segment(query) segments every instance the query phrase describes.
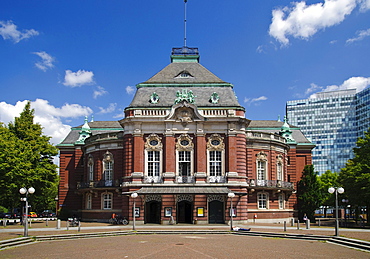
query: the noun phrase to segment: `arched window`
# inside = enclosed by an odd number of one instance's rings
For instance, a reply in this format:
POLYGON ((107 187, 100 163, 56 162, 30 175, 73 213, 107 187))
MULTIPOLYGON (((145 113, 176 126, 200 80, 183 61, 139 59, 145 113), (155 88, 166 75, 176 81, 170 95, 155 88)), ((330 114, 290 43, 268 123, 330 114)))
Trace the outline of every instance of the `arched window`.
POLYGON ((267 209, 268 207, 268 194, 263 192, 264 193, 258 193, 257 196, 258 209, 267 209))
POLYGON ((113 194, 111 193, 103 193, 101 197, 102 203, 102 209, 105 210, 109 210, 113 208, 113 194))
POLYGON ((112 186, 113 180, 113 168, 114 162, 113 155, 109 152, 107 151, 104 156, 103 163, 103 177, 105 182, 105 186, 112 186))

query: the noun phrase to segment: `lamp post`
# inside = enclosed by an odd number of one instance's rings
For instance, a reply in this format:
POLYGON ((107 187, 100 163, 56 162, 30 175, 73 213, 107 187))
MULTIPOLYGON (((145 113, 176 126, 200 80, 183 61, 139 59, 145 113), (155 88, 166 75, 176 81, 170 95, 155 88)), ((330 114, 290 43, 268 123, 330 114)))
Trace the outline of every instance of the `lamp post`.
POLYGON ((135 214, 136 210, 135 212, 136 205, 135 200, 138 196, 138 193, 134 192, 131 194, 131 198, 133 198, 133 228, 134 232, 136 230, 135 226, 136 228, 135 224, 136 226, 136 216, 135 214))
POLYGON ((228 192, 228 196, 230 199, 230 219, 231 217, 230 222, 230 231, 234 230, 233 229, 233 211, 232 198, 235 197, 235 193, 231 193, 233 192, 229 193, 228 192))
POLYGON ((24 187, 22 187, 19 191, 21 195, 26 194, 26 196, 25 198, 21 198, 21 201, 25 201, 25 214, 23 218, 24 228, 24 236, 27 237, 28 237, 28 194, 33 194, 35 191, 36 190, 32 187, 31 187, 27 189, 24 187))
POLYGON ((339 229, 338 212, 338 193, 340 194, 344 193, 344 188, 340 187, 330 187, 328 190, 329 193, 335 193, 335 205, 336 211, 335 228, 335 236, 339 236, 339 229))

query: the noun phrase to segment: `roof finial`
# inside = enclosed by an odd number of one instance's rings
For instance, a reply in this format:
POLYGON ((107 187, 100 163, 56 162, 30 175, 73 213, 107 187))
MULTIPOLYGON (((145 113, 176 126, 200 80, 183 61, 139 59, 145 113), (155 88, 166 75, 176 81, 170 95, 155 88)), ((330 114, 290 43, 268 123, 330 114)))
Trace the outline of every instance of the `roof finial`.
POLYGON ((186 33, 186 22, 187 24, 186 14, 187 0, 184 0, 184 47, 188 46, 187 45, 186 40, 187 40, 186 33))

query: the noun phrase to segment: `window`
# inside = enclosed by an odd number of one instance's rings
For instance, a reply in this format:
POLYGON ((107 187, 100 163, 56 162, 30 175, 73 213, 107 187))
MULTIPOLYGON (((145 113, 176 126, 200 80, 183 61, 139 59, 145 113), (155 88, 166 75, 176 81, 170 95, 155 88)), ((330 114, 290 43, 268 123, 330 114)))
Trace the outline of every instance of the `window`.
POLYGON ((262 161, 258 161, 257 164, 257 179, 260 180, 265 180, 265 166, 266 162, 262 161))
POLYGON ((221 176, 222 174, 221 168, 222 164, 222 160, 221 158, 222 152, 220 151, 209 151, 209 162, 210 176, 221 176))
POLYGON ((88 167, 88 179, 89 181, 93 181, 94 179, 94 165, 93 158, 91 157, 89 158, 88 167))
POLYGON ((92 194, 88 193, 86 196, 86 204, 85 208, 89 210, 92 209, 92 194))
POLYGON ((191 158, 191 152, 189 151, 180 151, 178 152, 179 158, 179 165, 178 163, 179 171, 179 175, 182 176, 190 176, 191 174, 191 169, 190 171, 191 165, 191 161, 190 156, 191 158))
POLYGON ((279 205, 279 209, 284 209, 285 208, 284 195, 285 194, 279 194, 278 199, 279 205))
POLYGON ((278 180, 282 181, 283 179, 283 167, 281 163, 279 161, 277 164, 277 180, 278 180))
POLYGON ((161 137, 160 137, 156 134, 151 134, 146 138, 145 149, 145 177, 144 182, 149 183, 160 183, 162 182, 161 175, 162 168, 161 167, 161 161, 163 145, 161 141, 161 137))
POLYGON ((258 205, 258 209, 267 209, 268 195, 265 193, 258 193, 257 195, 258 205))
POLYGON ((112 209, 112 201, 113 195, 110 193, 103 193, 102 196, 102 209, 104 210, 108 210, 112 209))
POLYGON ((104 158, 103 163, 103 175, 105 182, 105 186, 112 186, 113 178, 113 164, 114 160, 113 159, 113 155, 109 152, 107 151, 104 158))
POLYGON ((160 152, 158 151, 148 151, 148 176, 159 176, 160 174, 160 152))

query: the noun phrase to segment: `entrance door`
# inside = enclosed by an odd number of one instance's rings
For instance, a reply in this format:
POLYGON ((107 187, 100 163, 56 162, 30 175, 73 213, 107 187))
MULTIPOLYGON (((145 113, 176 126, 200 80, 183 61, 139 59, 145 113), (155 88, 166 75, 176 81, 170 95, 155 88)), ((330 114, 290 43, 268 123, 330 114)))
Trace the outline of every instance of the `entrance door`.
POLYGON ((225 223, 224 216, 225 211, 224 208, 224 202, 223 202, 216 200, 212 200, 214 201, 209 202, 209 207, 208 220, 210 224, 223 224, 225 223))
POLYGON ((180 223, 187 223, 192 224, 192 213, 193 211, 192 207, 193 207, 191 202, 187 201, 183 200, 185 201, 178 202, 177 211, 177 222, 180 223))
POLYGON ((151 202, 146 202, 145 207, 145 223, 153 223, 160 224, 161 207, 161 203, 157 201, 149 201, 151 202))

